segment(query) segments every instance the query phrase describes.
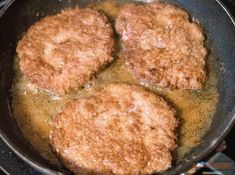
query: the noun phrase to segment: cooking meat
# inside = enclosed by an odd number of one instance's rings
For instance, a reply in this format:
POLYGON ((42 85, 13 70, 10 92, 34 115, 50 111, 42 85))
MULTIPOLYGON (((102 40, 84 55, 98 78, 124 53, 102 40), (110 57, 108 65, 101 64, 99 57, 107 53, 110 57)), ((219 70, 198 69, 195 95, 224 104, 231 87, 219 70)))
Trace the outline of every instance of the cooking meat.
POLYGON ((86 82, 99 70, 113 59, 111 55, 114 45, 112 28, 107 19, 104 15, 95 10, 75 8, 76 9, 70 9, 64 10, 59 14, 43 18, 42 20, 31 26, 27 32, 19 42, 17 47, 17 51, 20 61, 20 69, 28 80, 39 87, 60 95, 77 89, 86 82))
POLYGON ((141 87, 133 85, 121 84, 109 84, 102 91, 98 92, 92 96, 78 99, 70 102, 65 105, 62 110, 53 120, 50 135, 51 144, 54 149, 62 159, 67 167, 77 174, 115 174, 121 175, 126 174, 147 174, 164 171, 170 167, 172 159, 171 152, 176 146, 176 139, 175 130, 178 123, 175 117, 176 113, 174 109, 168 105, 166 101, 153 93, 145 90, 141 87))
POLYGON ((116 22, 116 31, 120 34, 123 46, 123 51, 127 66, 134 74, 138 79, 146 83, 163 87, 185 89, 194 89, 194 90, 202 88, 206 78, 205 65, 207 50, 204 46, 204 42, 205 38, 201 27, 196 22, 190 22, 188 14, 183 10, 175 6, 165 3, 159 3, 134 4, 128 4, 123 7, 120 12, 116 22))

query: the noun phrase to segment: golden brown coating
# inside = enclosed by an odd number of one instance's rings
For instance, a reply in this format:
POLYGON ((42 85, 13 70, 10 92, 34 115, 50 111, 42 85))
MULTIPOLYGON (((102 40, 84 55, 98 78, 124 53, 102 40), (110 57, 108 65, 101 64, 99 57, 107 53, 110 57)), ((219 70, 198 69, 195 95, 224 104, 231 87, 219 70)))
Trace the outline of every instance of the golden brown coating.
POLYGON ((50 91, 56 94, 63 94, 78 88, 90 79, 96 72, 113 59, 111 55, 114 45, 112 28, 107 19, 104 15, 95 10, 75 8, 76 9, 67 9, 56 15, 43 18, 42 20, 31 26, 27 32, 19 42, 17 47, 17 51, 20 61, 20 69, 28 80, 39 87, 50 91))
POLYGON ((116 174, 120 175, 147 174, 164 171, 170 167, 172 159, 171 152, 176 146, 176 139, 175 130, 178 123, 175 117, 176 113, 174 109, 168 105, 166 101, 153 93, 145 90, 141 87, 124 84, 110 84, 101 91, 92 96, 75 100, 68 103, 63 107, 62 112, 57 115, 53 120, 50 135, 51 144, 54 149, 62 159, 67 167, 72 170, 75 174, 116 174))
POLYGON ((207 54, 207 50, 204 46, 204 42, 205 38, 201 29, 198 24, 189 21, 189 15, 181 9, 172 5, 164 3, 147 3, 145 4, 128 4, 123 7, 120 12, 116 22, 116 30, 120 35, 124 46, 123 50, 127 65, 133 72, 137 78, 144 82, 164 87, 186 89, 201 89, 206 78, 205 65, 205 59, 207 54))

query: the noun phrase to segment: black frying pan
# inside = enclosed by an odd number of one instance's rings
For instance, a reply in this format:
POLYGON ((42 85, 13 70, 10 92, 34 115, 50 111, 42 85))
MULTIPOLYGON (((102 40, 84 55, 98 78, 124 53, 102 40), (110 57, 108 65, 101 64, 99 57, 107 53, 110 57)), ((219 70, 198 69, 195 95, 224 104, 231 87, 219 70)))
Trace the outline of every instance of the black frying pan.
MULTIPOLYGON (((232 127, 235 121, 235 48, 235 23, 230 15, 219 0, 168 0, 169 2, 177 5, 183 8, 200 21, 203 26, 212 46, 218 58, 218 65, 223 65, 223 69, 218 66, 217 70, 218 84, 219 100, 215 114, 210 128, 204 137, 201 144, 195 147, 181 160, 175 163, 172 168, 164 174, 179 174, 188 170, 197 162, 206 156, 215 149, 232 127)), ((29 26, 40 19, 42 16, 57 13, 63 8, 77 5, 84 6, 89 3, 89 0, 55 0, 51 1, 45 0, 17 0, 10 6, 13 1, 9 1, 9 10, 3 9, 0 15, 5 11, 0 20, 0 136, 16 154, 33 167, 38 170, 46 174, 61 174, 63 170, 59 170, 44 159, 33 149, 23 137, 12 116, 10 107, 11 101, 11 89, 13 77, 13 61, 15 54, 16 43, 29 26), (40 12, 41 16, 35 16, 35 12, 40 12)))

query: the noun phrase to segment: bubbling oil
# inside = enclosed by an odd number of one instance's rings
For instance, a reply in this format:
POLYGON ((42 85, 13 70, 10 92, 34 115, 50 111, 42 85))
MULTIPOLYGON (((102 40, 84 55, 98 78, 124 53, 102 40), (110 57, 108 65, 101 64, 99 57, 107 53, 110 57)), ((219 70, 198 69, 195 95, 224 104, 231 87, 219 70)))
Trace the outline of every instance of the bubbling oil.
MULTIPOLYGON (((59 97, 53 95, 43 90, 38 89, 28 82, 27 82, 19 69, 18 59, 16 56, 14 65, 15 75, 14 84, 12 90, 12 108, 15 119, 25 137, 42 156, 53 164, 62 167, 62 165, 55 154, 51 149, 49 140, 50 124, 52 119, 61 109, 64 104, 72 99, 88 96, 102 89, 109 83, 117 83, 142 84, 126 69, 124 58, 119 51, 119 46, 117 43, 116 48, 116 53, 114 53, 115 61, 97 75, 97 77, 86 84, 79 90, 70 94, 59 97)), ((216 87, 217 86, 216 71, 217 64, 215 55, 212 52, 207 59, 207 72, 208 78, 203 89, 199 91, 183 90, 173 90, 155 87, 146 85, 146 88, 165 98, 168 101, 173 104, 178 112, 178 116, 180 123, 178 134, 178 145, 174 159, 179 161, 191 149, 201 143, 201 139, 210 126, 216 106, 218 94, 216 87)), ((95 2, 90 4, 88 7, 102 11, 113 21, 114 21, 120 9, 121 5, 114 1, 103 1, 99 2, 95 2)))

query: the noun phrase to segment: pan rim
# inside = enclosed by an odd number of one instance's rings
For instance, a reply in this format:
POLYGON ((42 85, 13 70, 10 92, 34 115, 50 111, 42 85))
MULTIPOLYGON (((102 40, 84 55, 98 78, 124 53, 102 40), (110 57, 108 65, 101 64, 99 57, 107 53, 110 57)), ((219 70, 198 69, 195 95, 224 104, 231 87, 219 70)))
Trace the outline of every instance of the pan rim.
MULTIPOLYGON (((232 115, 231 120, 231 121, 221 133, 218 137, 214 139, 213 144, 212 144, 206 149, 196 156, 197 157, 192 158, 191 162, 187 162, 182 165, 177 169, 177 166, 176 168, 178 171, 179 172, 181 173, 186 171, 193 167, 193 162, 197 162, 201 160, 205 157, 209 155, 212 151, 216 149, 218 146, 224 139, 229 132, 235 125, 235 105, 229 115, 232 115)), ((221 1, 222 0, 216 0, 216 1, 223 10, 228 16, 229 17, 231 22, 232 22, 234 27, 235 27, 235 19, 232 15, 231 13, 227 8, 221 1)), ((168 175, 172 175, 175 173, 170 171, 172 170, 169 170, 170 172, 166 174, 168 175)))
MULTIPOLYGON (((213 144, 212 144, 198 155, 194 158, 192 158, 192 162, 187 162, 181 165, 181 167, 176 168, 177 172, 182 172, 186 170, 188 170, 193 166, 193 162, 197 162, 207 155, 212 152, 225 137, 229 132, 235 124, 235 107, 233 107, 233 109, 230 113, 231 117, 231 121, 225 128, 221 133, 219 137, 214 139, 213 144)), ((57 174, 59 175, 63 175, 64 173, 41 166, 30 157, 21 152, 16 145, 13 144, 3 132, 4 131, 0 130, 0 137, 15 154, 21 158, 21 159, 32 167, 41 172, 45 174, 49 174, 53 175, 57 174)), ((235 28, 235 21, 233 17, 230 12, 220 0, 216 0, 216 1, 223 10, 229 17, 235 28)), ((7 5, 0 13, 0 18, 4 13, 11 5, 15 0, 13 0, 8 2, 7 5)), ((174 172, 169 172, 169 174, 174 174, 174 172)))

